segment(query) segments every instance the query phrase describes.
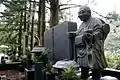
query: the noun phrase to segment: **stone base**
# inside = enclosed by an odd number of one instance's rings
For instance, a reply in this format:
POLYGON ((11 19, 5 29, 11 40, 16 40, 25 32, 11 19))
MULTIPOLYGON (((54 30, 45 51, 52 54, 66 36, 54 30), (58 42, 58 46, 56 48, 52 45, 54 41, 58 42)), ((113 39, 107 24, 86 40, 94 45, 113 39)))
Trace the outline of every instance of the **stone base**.
POLYGON ((115 77, 109 76, 103 76, 105 77, 101 77, 100 80, 119 80, 115 77))

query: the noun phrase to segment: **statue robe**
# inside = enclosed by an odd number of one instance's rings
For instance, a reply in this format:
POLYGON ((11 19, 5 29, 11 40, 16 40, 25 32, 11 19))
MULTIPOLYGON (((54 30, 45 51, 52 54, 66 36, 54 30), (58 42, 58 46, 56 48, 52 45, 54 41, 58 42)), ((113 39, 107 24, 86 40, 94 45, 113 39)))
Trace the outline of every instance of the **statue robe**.
POLYGON ((82 23, 77 31, 76 35, 77 33, 77 35, 75 39, 75 44, 79 44, 80 45, 76 45, 77 59, 77 61, 81 67, 90 67, 92 69, 102 69, 107 67, 107 64, 104 53, 104 41, 106 37, 103 37, 108 35, 106 34, 104 34, 103 29, 102 22, 97 18, 90 17, 88 21, 86 22, 82 22, 82 23), (93 30, 92 36, 93 34, 93 36, 91 40, 92 42, 92 44, 87 44, 85 40, 83 39, 84 37, 84 32, 88 30, 93 30))

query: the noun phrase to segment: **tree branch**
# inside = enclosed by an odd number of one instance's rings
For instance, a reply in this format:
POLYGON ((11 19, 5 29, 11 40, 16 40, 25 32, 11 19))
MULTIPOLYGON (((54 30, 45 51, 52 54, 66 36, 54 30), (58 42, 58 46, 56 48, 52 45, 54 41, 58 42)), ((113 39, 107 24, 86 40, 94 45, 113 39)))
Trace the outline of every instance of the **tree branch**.
POLYGON ((82 5, 72 4, 63 4, 59 5, 60 7, 63 6, 71 6, 72 5, 76 6, 80 6, 82 5))
POLYGON ((76 5, 74 6, 62 8, 59 10, 63 10, 71 8, 80 7, 82 5, 76 5))

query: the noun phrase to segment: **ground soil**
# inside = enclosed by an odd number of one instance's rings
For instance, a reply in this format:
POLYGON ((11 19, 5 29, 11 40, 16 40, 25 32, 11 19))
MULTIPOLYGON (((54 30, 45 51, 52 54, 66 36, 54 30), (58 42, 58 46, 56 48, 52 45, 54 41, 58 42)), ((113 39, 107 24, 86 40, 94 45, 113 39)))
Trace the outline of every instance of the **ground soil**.
POLYGON ((21 72, 14 70, 3 70, 5 71, 0 71, 0 77, 1 79, 0 80, 24 80, 23 77, 24 79, 24 74, 21 73, 21 72))

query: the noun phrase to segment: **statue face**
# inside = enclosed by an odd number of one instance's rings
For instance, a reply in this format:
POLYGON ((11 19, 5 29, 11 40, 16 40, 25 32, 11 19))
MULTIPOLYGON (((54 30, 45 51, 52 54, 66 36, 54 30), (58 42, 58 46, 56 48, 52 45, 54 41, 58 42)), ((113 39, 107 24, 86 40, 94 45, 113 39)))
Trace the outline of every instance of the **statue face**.
POLYGON ((83 6, 79 9, 78 16, 80 19, 80 20, 85 22, 86 21, 90 18, 91 14, 90 8, 86 6, 83 6))
POLYGON ((81 15, 83 16, 77 16, 81 19, 80 20, 85 22, 91 17, 88 15, 81 15))

